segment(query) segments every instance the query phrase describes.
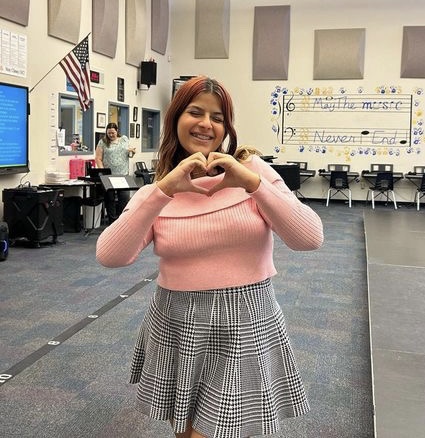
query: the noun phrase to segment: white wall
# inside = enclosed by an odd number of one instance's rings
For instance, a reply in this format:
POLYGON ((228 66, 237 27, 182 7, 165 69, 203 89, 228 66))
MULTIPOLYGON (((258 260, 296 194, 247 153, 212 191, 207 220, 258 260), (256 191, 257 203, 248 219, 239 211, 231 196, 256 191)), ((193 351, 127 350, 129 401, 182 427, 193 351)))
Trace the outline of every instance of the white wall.
MULTIPOLYGON (((425 25, 425 2, 414 0, 297 0, 283 2, 279 0, 231 0, 229 59, 194 59, 195 9, 195 0, 172 1, 171 20, 171 61, 173 75, 196 74, 206 74, 223 82, 232 93, 236 109, 236 122, 240 144, 248 144, 258 147, 265 154, 272 154, 277 143, 275 134, 271 131, 270 94, 277 84, 292 89, 314 87, 333 87, 335 93, 341 86, 355 93, 359 85, 373 94, 379 85, 399 85, 404 93, 410 93, 413 88, 419 86, 425 90, 425 79, 400 79, 402 32, 404 26, 425 25), (288 81, 252 81, 252 50, 254 15, 254 6, 268 6, 282 4, 291 4, 289 76, 288 81), (341 29, 346 28, 366 28, 366 38, 364 80, 313 80, 314 34, 315 29, 341 29)), ((370 167, 371 160, 377 162, 394 163, 395 170, 406 172, 412 169, 412 165, 425 165, 425 147, 420 155, 401 154, 396 158, 385 155, 385 150, 379 151, 383 154, 374 158, 356 156, 352 158, 330 153, 322 154, 306 152, 302 153, 288 147, 284 153, 277 154, 281 161, 293 160, 308 161, 310 169, 325 168, 328 163, 345 162, 349 158, 352 170, 360 172, 370 167)), ((301 187, 303 194, 316 197, 325 197, 328 183, 321 177, 316 177, 301 187)), ((412 201, 414 188, 407 180, 396 184, 396 192, 400 200, 412 201)), ((361 188, 362 184, 353 184, 354 198, 365 199, 367 190, 361 188)))
MULTIPOLYGON (((425 2, 421 0, 299 0, 284 2, 280 0, 231 0, 229 59, 194 59, 195 41, 195 0, 170 0, 170 28, 167 54, 161 55, 150 50, 150 27, 148 23, 145 59, 154 58, 158 64, 157 84, 148 91, 137 91, 137 67, 125 64, 125 1, 119 1, 119 35, 115 60, 91 51, 90 64, 105 72, 105 89, 93 88, 94 112, 107 112, 108 102, 116 102, 116 77, 125 78, 125 105, 160 109, 162 117, 170 98, 172 78, 182 75, 206 74, 223 82, 232 94, 236 109, 236 124, 240 144, 249 144, 261 149, 264 154, 273 154, 277 139, 271 128, 270 101, 271 92, 278 84, 293 90, 297 87, 332 87, 336 91, 342 86, 353 91, 360 86, 372 93, 380 85, 399 85, 405 93, 410 93, 413 88, 419 86, 425 89, 425 79, 400 79, 402 26, 425 25, 425 2), (252 47, 254 16, 254 6, 291 4, 291 27, 289 77, 288 81, 252 81, 252 47), (366 28, 365 68, 363 80, 326 81, 313 81, 314 29, 366 28)), ((36 184, 44 182, 44 172, 50 164, 48 150, 50 137, 49 116, 49 98, 52 93, 65 92, 65 76, 59 65, 36 88, 30 95, 31 110, 30 123, 30 157, 31 171, 28 175, 0 176, 0 190, 17 186, 21 179, 36 184)), ((28 36, 28 75, 24 80, 0 73, 0 81, 15 83, 31 87, 56 63, 72 49, 73 45, 47 35, 47 2, 31 1, 29 24, 26 28, 0 18, 0 28, 28 36)), ((308 161, 310 169, 324 168, 328 162, 345 162, 348 157, 306 152, 300 154, 296 149, 286 148, 285 153, 279 153, 279 161, 294 160, 308 161)), ((420 155, 401 154, 396 158, 382 154, 377 161, 394 162, 396 170, 407 172, 415 165, 425 165, 424 149, 420 155)), ((328 184, 319 176, 302 186, 303 194, 313 197, 324 197, 328 184)), ((82 1, 80 40, 91 31, 91 1, 82 1)), ((400 200, 411 201, 414 190, 409 182, 397 183, 397 194, 400 200)), ((352 169, 358 171, 369 168, 370 158, 355 156, 351 160, 352 169)), ((56 161, 57 170, 67 171, 69 157, 59 157, 56 161)), ((366 193, 360 183, 353 186, 355 199, 365 199, 366 193)), ((132 161, 150 160, 152 155, 138 152, 132 161)), ((149 20, 151 1, 147 0, 146 16, 149 20)), ((3 206, 0 202, 0 214, 3 206)))

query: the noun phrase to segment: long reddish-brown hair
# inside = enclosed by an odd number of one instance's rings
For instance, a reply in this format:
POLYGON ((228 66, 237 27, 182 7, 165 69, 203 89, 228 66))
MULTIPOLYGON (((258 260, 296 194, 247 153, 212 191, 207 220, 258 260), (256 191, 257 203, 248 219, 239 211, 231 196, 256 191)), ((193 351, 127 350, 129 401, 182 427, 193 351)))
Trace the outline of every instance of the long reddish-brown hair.
POLYGON ((224 151, 222 143, 218 149, 219 152, 224 152, 233 155, 237 147, 237 135, 233 124, 234 118, 234 113, 232 100, 230 95, 226 89, 216 80, 203 76, 199 76, 190 79, 183 84, 178 90, 174 96, 169 106, 165 115, 162 134, 162 140, 159 148, 158 157, 159 161, 156 170, 156 180, 160 180, 168 173, 179 164, 181 160, 185 158, 185 152, 179 141, 177 133, 177 124, 181 115, 190 103, 201 93, 210 93, 216 95, 221 103, 221 109, 223 114, 225 133, 223 140, 228 136, 229 138, 227 150, 224 151))

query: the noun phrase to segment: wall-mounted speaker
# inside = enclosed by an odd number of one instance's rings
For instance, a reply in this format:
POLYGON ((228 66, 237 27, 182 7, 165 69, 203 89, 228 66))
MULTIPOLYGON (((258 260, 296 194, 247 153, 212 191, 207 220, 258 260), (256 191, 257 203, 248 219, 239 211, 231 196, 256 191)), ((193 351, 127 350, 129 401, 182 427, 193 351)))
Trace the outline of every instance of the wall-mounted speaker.
POLYGON ((146 85, 149 87, 152 85, 156 85, 157 69, 157 63, 154 61, 142 61, 140 67, 140 84, 146 85))

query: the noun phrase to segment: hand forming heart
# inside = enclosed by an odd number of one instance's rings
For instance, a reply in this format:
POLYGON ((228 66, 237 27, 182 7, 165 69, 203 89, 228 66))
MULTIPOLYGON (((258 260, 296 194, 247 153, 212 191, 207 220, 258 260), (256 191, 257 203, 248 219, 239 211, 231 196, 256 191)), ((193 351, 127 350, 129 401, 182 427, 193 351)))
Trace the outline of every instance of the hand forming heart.
POLYGON ((183 192, 194 192, 211 196, 215 193, 225 188, 234 187, 240 187, 249 192, 253 192, 257 189, 260 182, 259 176, 240 163, 232 155, 216 152, 210 153, 207 158, 199 151, 180 162, 178 166, 157 183, 159 188, 170 197, 176 193, 183 192), (205 188, 197 186, 195 182, 197 176, 214 176, 224 171, 224 178, 209 190, 205 188))

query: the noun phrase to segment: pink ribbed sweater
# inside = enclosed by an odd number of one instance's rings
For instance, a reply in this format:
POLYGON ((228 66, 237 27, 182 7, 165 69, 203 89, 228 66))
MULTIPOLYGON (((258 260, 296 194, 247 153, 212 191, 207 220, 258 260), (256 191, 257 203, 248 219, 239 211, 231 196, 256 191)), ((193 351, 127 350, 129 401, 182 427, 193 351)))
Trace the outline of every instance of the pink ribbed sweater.
MULTIPOLYGON (((323 241, 323 230, 321 220, 311 208, 300 202, 284 183, 279 175, 266 163, 254 155, 245 165, 262 176, 260 186, 253 194, 239 188, 229 188, 218 192, 211 197, 195 193, 178 193, 171 198, 164 194, 155 184, 144 186, 133 196, 119 219, 103 231, 98 239, 96 257, 101 264, 108 267, 119 267, 129 265, 137 259, 141 251, 153 241, 155 254, 159 255, 159 269, 158 284, 167 289, 185 291, 214 289, 254 283, 276 275, 276 270, 273 261, 273 230, 292 250, 313 250, 319 248, 323 241)), ((196 179, 197 185, 209 188, 216 184, 224 175, 196 179)))

